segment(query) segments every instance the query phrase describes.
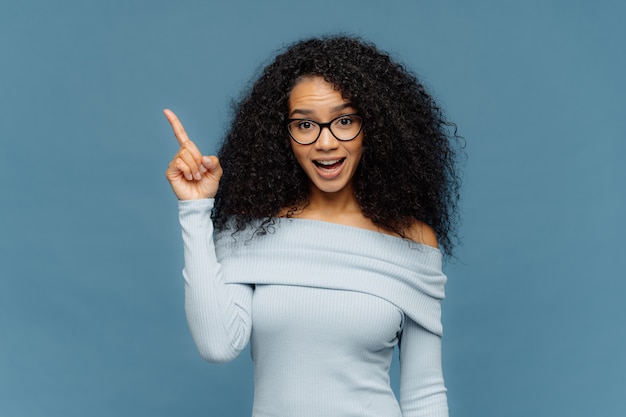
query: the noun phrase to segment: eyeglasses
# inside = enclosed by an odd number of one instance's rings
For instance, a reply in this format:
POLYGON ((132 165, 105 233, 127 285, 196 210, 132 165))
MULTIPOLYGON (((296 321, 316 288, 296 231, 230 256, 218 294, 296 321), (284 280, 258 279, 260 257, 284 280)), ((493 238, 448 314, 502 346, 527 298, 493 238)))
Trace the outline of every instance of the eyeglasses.
POLYGON ((287 125, 290 136, 296 143, 304 145, 312 144, 317 141, 323 128, 328 128, 331 133, 337 140, 344 141, 349 141, 355 139, 360 133, 362 129, 362 118, 355 114, 348 114, 339 116, 326 123, 322 123, 309 119, 289 119, 287 125))

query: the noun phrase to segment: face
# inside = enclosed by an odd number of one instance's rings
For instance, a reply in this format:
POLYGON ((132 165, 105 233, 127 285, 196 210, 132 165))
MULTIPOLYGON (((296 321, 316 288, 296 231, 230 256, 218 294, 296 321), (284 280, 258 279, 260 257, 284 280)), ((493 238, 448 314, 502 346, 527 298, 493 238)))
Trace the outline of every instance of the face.
MULTIPOLYGON (((302 145, 291 140, 291 146, 297 160, 309 179, 312 186, 312 194, 316 192, 329 193, 352 193, 352 180, 362 155, 363 131, 352 141, 341 141, 335 138, 328 128, 323 128, 317 141, 308 145, 302 145)), ((326 123, 339 116, 357 113, 356 109, 342 97, 341 93, 321 77, 316 76, 305 78, 296 84, 291 93, 289 101, 289 118, 308 119, 321 123, 326 123)))

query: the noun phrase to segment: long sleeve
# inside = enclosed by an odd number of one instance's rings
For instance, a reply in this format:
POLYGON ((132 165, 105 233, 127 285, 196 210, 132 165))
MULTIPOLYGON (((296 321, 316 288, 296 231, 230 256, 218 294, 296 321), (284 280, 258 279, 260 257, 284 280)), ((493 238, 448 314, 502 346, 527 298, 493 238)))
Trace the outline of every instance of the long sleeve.
POLYGON ((213 199, 179 201, 179 218, 182 229, 185 266, 183 272, 185 283, 185 306, 188 324, 195 343, 202 357, 208 361, 217 363, 232 360, 242 351, 249 341, 251 330, 251 309, 253 289, 251 285, 243 284, 228 284, 224 282, 220 265, 217 260, 213 238, 213 226, 210 214, 213 204, 213 199))
POLYGON ((423 328, 408 317, 405 322, 400 341, 400 403, 403 417, 448 417, 448 412, 446 390, 443 377, 441 355, 441 337, 423 328))

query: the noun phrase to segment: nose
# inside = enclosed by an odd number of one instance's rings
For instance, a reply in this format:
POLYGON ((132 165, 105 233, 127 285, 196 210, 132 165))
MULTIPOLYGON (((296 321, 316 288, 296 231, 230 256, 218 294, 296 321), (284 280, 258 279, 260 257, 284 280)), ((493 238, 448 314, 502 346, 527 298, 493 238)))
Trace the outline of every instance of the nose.
POLYGON ((320 135, 318 139, 315 143, 316 148, 320 150, 329 150, 337 148, 339 142, 334 136, 331 132, 329 126, 324 126, 321 130, 320 135))

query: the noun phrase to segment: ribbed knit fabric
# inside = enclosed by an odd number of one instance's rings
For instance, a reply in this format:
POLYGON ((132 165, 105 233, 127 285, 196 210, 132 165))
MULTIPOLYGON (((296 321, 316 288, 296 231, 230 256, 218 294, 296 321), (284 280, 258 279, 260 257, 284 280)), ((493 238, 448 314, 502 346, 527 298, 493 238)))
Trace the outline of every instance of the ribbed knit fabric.
POLYGON ((231 231, 218 233, 214 240, 210 211, 214 201, 209 199, 179 202, 185 254, 186 310, 191 333, 202 356, 213 363, 232 360, 250 341, 255 369, 254 417, 348 417, 447 416, 447 402, 441 367, 441 336, 440 303, 446 278, 441 271, 441 254, 437 249, 373 231, 330 223, 299 219, 277 219, 269 234, 253 237, 249 231, 232 235, 231 231), (395 398, 389 384, 389 367, 395 345, 400 346, 400 402, 395 398))

